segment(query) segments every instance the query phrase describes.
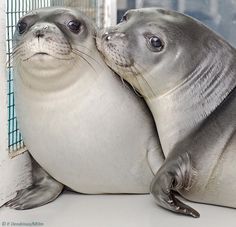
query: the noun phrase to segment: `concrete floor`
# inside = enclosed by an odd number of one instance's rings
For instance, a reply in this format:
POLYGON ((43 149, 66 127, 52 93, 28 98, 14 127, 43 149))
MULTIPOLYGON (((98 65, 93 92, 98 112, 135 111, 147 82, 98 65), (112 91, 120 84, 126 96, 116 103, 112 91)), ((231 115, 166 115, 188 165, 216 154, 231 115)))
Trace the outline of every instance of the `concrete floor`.
POLYGON ((192 218, 174 214, 156 206, 151 195, 82 195, 70 192, 64 192, 58 199, 53 202, 42 207, 30 210, 20 211, 12 210, 8 208, 4 207, 0 209, 0 226, 33 226, 56 227, 130 227, 196 227, 220 227, 224 226, 229 227, 236 227, 236 209, 225 208, 207 205, 192 203, 187 202, 193 207, 200 212, 201 216, 199 219, 192 218))

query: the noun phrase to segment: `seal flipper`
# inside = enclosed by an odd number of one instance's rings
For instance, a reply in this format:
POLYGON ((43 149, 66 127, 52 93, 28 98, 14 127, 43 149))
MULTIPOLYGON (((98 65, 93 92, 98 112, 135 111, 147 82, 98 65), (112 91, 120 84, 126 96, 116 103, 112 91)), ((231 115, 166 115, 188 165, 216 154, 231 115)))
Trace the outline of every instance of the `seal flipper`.
POLYGON ((11 200, 4 205, 6 206, 17 210, 21 210, 35 208, 46 204, 56 199, 62 191, 64 186, 64 185, 60 183, 47 174, 31 156, 32 160, 32 172, 33 184, 27 188, 18 191, 16 197, 11 200))
POLYGON ((183 203, 175 197, 176 192, 180 192, 182 190, 189 190, 191 187, 193 179, 196 174, 195 170, 192 168, 189 155, 190 154, 186 153, 180 156, 176 159, 171 158, 171 161, 167 158, 165 162, 155 176, 151 184, 151 192, 156 200, 157 204, 164 208, 174 212, 179 213, 197 218, 201 215, 197 211, 183 203))

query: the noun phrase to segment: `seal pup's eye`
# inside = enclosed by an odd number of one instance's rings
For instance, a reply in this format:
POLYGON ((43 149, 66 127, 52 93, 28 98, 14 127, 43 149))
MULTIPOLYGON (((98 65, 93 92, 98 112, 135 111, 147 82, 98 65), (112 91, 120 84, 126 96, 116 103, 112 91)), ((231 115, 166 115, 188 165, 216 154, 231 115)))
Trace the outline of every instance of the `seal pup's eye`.
POLYGON ((159 37, 155 36, 151 36, 148 41, 149 45, 148 44, 150 50, 151 49, 153 51, 157 51, 155 52, 160 51, 163 49, 164 45, 162 41, 159 37))
POLYGON ((80 32, 81 27, 81 23, 77 20, 71 20, 73 21, 69 21, 67 25, 71 32, 76 33, 76 34, 80 32))
POLYGON ((17 27, 19 34, 22 34, 26 31, 27 25, 25 22, 22 21, 18 23, 17 26, 17 27))

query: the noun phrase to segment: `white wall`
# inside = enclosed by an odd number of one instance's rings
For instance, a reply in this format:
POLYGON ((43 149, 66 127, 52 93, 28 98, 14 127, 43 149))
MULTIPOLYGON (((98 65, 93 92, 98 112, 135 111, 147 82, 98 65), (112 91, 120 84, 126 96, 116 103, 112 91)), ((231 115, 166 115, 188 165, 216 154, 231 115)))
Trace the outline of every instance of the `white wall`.
POLYGON ((26 187, 30 185, 31 181, 31 166, 29 157, 28 153, 25 153, 14 158, 15 159, 10 159, 8 155, 8 145, 7 141, 8 129, 7 125, 8 121, 7 114, 7 84, 6 61, 6 36, 4 35, 6 31, 6 22, 5 5, 5 1, 0 1, 0 33, 2 34, 0 37, 0 206, 16 195, 16 191, 26 187))
POLYGON ((104 0, 104 7, 105 5, 104 12, 104 27, 108 27, 111 26, 116 25, 117 19, 117 1, 115 0, 104 0))

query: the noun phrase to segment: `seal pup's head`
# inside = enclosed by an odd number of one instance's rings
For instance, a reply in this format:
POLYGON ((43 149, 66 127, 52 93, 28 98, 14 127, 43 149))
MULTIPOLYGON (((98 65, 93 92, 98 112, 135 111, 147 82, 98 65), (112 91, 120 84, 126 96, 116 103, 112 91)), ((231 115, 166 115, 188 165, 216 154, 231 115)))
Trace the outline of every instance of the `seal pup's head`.
POLYGON ((51 8, 46 8, 38 9, 27 14, 20 19, 16 27, 14 38, 13 57, 14 67, 17 73, 17 77, 20 77, 25 84, 36 89, 57 89, 72 83, 83 74, 84 68, 92 68, 90 62, 93 62, 93 56, 96 51, 94 38, 96 31, 94 25, 86 16, 76 9, 55 7, 51 8), (77 73, 71 73, 69 72, 77 70, 77 73))
POLYGON ((103 55, 107 64, 121 76, 139 90, 142 95, 150 98, 160 96, 168 93, 183 85, 180 85, 187 81, 197 82, 198 73, 207 76, 211 75, 214 80, 214 74, 219 74, 224 65, 228 65, 227 61, 235 54, 235 50, 221 38, 205 26, 193 18, 177 12, 154 8, 143 8, 145 9, 128 10, 125 14, 119 24, 104 31, 97 37, 97 46, 103 55), (224 56, 227 55, 227 60, 224 56))

